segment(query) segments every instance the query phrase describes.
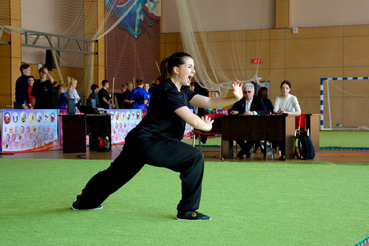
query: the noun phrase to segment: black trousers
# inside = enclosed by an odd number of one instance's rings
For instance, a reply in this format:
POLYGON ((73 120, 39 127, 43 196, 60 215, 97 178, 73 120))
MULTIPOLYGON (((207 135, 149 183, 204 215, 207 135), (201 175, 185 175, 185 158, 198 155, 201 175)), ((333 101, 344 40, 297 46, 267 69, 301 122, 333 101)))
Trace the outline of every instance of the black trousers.
POLYGON ((187 144, 178 141, 161 138, 146 134, 141 134, 134 128, 128 135, 123 149, 119 156, 112 162, 109 168, 96 174, 91 179, 83 190, 81 195, 77 196, 77 201, 82 205, 94 207, 100 205, 108 196, 116 191, 136 175, 145 164, 147 164, 159 167, 164 167, 180 173, 180 178, 182 182, 182 198, 176 208, 181 211, 189 211, 198 209, 200 205, 202 181, 204 169, 204 158, 202 153, 197 149, 187 144))
POLYGON ((250 151, 254 144, 258 142, 256 141, 246 141, 246 142, 242 140, 236 140, 237 144, 241 147, 241 153, 245 154, 250 153, 250 151))

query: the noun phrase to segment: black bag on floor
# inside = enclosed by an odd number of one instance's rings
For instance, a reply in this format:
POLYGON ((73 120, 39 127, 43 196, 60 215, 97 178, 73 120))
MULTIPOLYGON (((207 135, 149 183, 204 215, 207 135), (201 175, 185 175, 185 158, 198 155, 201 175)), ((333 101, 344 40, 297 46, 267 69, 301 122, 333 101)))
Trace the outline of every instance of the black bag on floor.
POLYGON ((307 133, 308 132, 300 132, 295 137, 297 141, 296 145, 295 156, 299 159, 314 159, 315 157, 315 150, 312 142, 310 138, 307 133))

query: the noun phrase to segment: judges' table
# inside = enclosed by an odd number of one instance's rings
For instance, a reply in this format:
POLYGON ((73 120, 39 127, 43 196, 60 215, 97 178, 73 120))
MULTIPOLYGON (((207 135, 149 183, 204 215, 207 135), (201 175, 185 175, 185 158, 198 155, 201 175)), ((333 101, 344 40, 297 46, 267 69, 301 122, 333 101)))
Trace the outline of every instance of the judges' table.
MULTIPOLYGON (((261 141, 261 140, 276 141, 284 142, 286 153, 286 160, 294 159, 295 141, 294 137, 295 127, 295 116, 279 115, 254 115, 256 116, 240 115, 235 116, 227 115, 221 115, 222 121, 222 130, 221 153, 222 159, 233 158, 233 141, 238 140, 261 141)), ((264 159, 266 159, 266 152, 264 155, 264 159)))

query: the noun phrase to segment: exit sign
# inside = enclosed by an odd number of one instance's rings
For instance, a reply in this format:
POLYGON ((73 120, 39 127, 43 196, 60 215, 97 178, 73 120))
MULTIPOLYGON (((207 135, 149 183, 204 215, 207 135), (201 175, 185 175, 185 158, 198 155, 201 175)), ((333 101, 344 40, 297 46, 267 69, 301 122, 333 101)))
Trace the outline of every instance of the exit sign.
POLYGON ((261 63, 263 63, 263 59, 252 59, 252 63, 256 64, 261 63))

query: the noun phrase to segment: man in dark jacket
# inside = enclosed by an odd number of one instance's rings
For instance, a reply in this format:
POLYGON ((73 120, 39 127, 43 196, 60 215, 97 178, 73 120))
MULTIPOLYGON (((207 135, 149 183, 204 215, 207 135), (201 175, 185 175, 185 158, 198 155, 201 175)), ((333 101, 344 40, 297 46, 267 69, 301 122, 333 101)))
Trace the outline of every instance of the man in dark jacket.
POLYGON ((16 93, 16 101, 14 104, 14 108, 19 109, 28 109, 28 106, 32 108, 32 105, 29 98, 28 89, 28 83, 27 79, 31 74, 31 69, 29 65, 27 64, 23 64, 20 66, 20 70, 22 74, 22 76, 17 79, 16 84, 15 95, 16 93))
MULTIPOLYGON (((244 97, 239 101, 235 103, 229 111, 229 115, 257 115, 268 114, 268 111, 265 106, 262 99, 254 96, 255 92, 254 85, 251 83, 246 83, 243 88, 244 97)), ((256 141, 235 141, 241 146, 241 151, 237 155, 238 158, 242 159, 246 156, 248 159, 251 155, 250 151, 255 142, 256 141)))

